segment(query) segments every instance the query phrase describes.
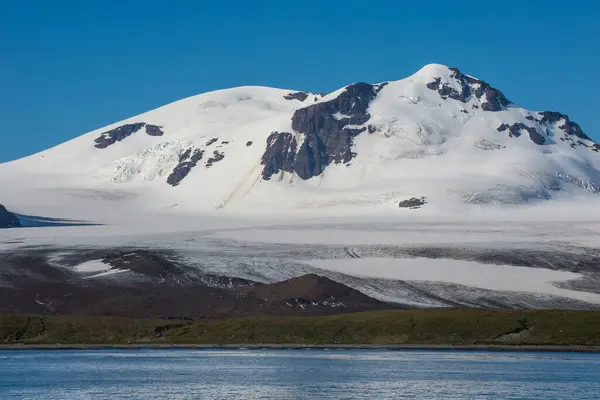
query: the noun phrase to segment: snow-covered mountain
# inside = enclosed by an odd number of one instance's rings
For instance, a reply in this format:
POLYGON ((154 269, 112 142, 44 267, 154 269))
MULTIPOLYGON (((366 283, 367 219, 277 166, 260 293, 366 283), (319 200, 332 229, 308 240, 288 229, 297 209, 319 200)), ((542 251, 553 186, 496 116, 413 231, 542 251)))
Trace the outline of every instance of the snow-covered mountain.
MULTIPOLYGON (((600 305, 600 225, 595 221, 600 187, 600 147, 565 115, 555 112, 525 110, 487 83, 442 65, 429 65, 406 79, 375 84, 355 83, 327 95, 259 87, 240 87, 194 96, 89 133, 46 151, 0 166, 0 227, 70 225, 95 225, 28 229, 5 229, 0 232, 0 297, 5 296, 5 312, 44 313, 74 312, 78 308, 130 312, 123 304, 138 304, 143 317, 161 317, 149 303, 171 316, 185 305, 193 315, 249 310, 254 300, 239 300, 244 287, 273 284, 287 296, 288 284, 277 284, 306 275, 324 276, 382 302, 418 307, 461 306, 598 309, 600 305)), ((295 294, 272 307, 313 306, 338 306, 327 297, 307 299, 295 294)), ((264 285, 262 297, 275 289, 264 285)))
POLYGON ((459 207, 475 204, 518 204, 557 199, 594 196, 600 191, 600 147, 566 116, 557 112, 525 110, 510 101, 497 89, 456 69, 432 63, 406 79, 375 84, 355 83, 325 95, 261 87, 241 87, 211 92, 191 97, 88 133, 56 147, 14 162, 0 165, 0 182, 4 190, 0 202, 14 213, 94 220, 99 215, 138 210, 176 212, 318 209, 344 206, 417 209, 459 207))

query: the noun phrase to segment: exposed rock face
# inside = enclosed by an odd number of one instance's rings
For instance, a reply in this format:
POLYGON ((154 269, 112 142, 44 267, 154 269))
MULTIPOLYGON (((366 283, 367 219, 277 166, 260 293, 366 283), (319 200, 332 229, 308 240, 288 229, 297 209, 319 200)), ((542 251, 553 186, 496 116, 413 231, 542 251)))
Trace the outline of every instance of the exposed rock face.
MULTIPOLYGON (((187 177, 191 170, 197 166, 198 162, 202 160, 206 151, 205 148, 214 144, 220 139, 218 138, 211 138, 205 145, 200 148, 188 148, 179 158, 179 162, 167 179, 167 183, 173 186, 179 185, 183 179, 187 177)), ((207 159, 205 166, 206 168, 210 168, 213 164, 222 160, 225 158, 225 154, 217 149, 221 147, 229 144, 229 141, 221 141, 216 147, 211 156, 207 159)))
POLYGON ((218 138, 214 138, 210 139, 208 142, 207 140, 206 146, 209 146, 213 144, 219 140, 218 138))
POLYGON ((166 182, 172 186, 177 186, 191 171, 203 157, 204 151, 200 149, 193 149, 189 148, 179 157, 179 164, 174 168, 173 172, 169 175, 166 182))
POLYGON ((101 136, 95 139, 96 146, 94 147, 102 149, 107 147, 117 142, 117 141, 121 141, 143 128, 146 125, 143 123, 136 123, 134 124, 127 124, 106 132, 102 133, 101 136))
POLYGON ((431 82, 426 85, 430 90, 437 90, 440 95, 443 99, 449 98, 466 103, 474 96, 481 101, 481 108, 485 111, 501 111, 512 103, 505 97, 501 91, 492 87, 487 83, 481 80, 465 75, 456 68, 449 68, 452 71, 451 78, 456 80, 460 85, 460 91, 452 87, 447 83, 443 82, 441 78, 437 77, 431 82))
POLYGON ((302 102, 303 102, 308 98, 309 94, 305 92, 293 92, 295 93, 290 93, 284 96, 284 99, 289 100, 298 100, 302 102))
POLYGON ((292 172, 294 171, 294 160, 296 156, 297 144, 296 140, 291 133, 283 132, 274 132, 267 138, 267 149, 263 155, 261 163, 264 166, 262 174, 263 178, 267 180, 281 171, 292 172))
POLYGON ((534 115, 526 115, 526 119, 533 122, 535 126, 529 126, 519 122, 511 124, 505 123, 501 124, 497 129, 500 132, 508 131, 510 137, 520 137, 523 131, 527 132, 531 140, 538 145, 543 145, 548 143, 547 137, 552 136, 556 133, 556 139, 566 142, 573 148, 580 146, 589 148, 593 151, 600 151, 600 146, 592 141, 592 139, 585 134, 577 123, 571 121, 567 115, 558 112, 544 111, 539 112, 534 115))
POLYGON ((570 121, 568 116, 564 114, 557 112, 544 111, 538 113, 541 117, 540 123, 556 123, 564 120, 563 124, 558 127, 562 130, 569 136, 574 136, 578 138, 591 141, 591 138, 586 135, 581 129, 577 123, 570 121))
POLYGON ((222 160, 226 157, 225 156, 223 152, 219 152, 218 150, 214 150, 213 152, 213 156, 208 159, 205 166, 208 168, 212 166, 213 164, 222 160))
POLYGON ((146 133, 151 136, 162 136, 164 133, 161 126, 159 126, 147 124, 146 127, 146 133))
POLYGON ((142 123, 127 124, 103 133, 95 140, 95 147, 101 149, 107 148, 117 142, 121 141, 142 129, 142 128, 146 127, 146 133, 151 136, 162 136, 163 132, 160 126, 151 125, 141 122, 142 123))
POLYGON ((12 213, 7 210, 4 206, 0 204, 0 228, 11 228, 20 227, 21 225, 20 220, 12 213))
POLYGON ((526 131, 529 135, 530 139, 535 143, 539 145, 545 144, 546 140, 538 131, 535 127, 530 127, 522 123, 515 123, 511 125, 505 123, 500 125, 497 129, 500 133, 508 130, 510 137, 521 137, 522 131, 526 131))
POLYGON ((326 167, 332 163, 347 163, 356 155, 351 150, 355 137, 368 129, 364 125, 371 117, 367 111, 370 104, 377 94, 386 84, 372 85, 365 83, 357 83, 347 87, 338 97, 330 101, 314 104, 295 111, 292 118, 292 130, 304 136, 302 143, 299 147, 292 133, 282 133, 274 132, 267 141, 267 148, 263 157, 263 176, 266 180, 281 170, 296 173, 301 179, 309 179, 322 173, 326 167), (282 154, 274 154, 283 150, 282 154))
POLYGON ((426 204, 426 199, 425 197, 417 198, 414 197, 407 200, 400 201, 399 204, 399 208, 402 208, 417 209, 421 207, 426 204))

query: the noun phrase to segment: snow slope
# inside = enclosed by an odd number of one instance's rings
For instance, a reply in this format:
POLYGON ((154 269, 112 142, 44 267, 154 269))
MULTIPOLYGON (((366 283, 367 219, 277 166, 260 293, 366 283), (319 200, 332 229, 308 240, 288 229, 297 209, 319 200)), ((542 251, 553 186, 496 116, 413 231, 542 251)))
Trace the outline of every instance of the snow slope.
POLYGON ((103 223, 147 220, 148 215, 190 214, 211 212, 253 214, 297 211, 352 214, 358 210, 406 212, 459 211, 477 205, 495 207, 538 203, 546 200, 595 202, 600 188, 600 156, 597 145, 563 114, 531 112, 509 102, 498 90, 455 69, 435 64, 426 66, 406 79, 373 85, 357 83, 325 95, 261 87, 240 87, 196 95, 83 135, 71 141, 23 159, 0 165, 0 183, 4 189, 0 200, 12 213, 67 218, 103 223), (419 210, 397 210, 400 200, 425 197, 425 205, 419 210))

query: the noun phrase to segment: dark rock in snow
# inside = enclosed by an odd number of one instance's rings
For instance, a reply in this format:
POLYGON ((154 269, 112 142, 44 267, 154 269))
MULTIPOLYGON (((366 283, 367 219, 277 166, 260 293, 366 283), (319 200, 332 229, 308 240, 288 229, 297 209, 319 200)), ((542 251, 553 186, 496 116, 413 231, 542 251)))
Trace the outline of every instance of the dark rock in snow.
POLYGON ((151 136, 162 136, 164 133, 161 126, 159 126, 147 124, 146 127, 146 133, 151 136))
POLYGON ((414 197, 407 200, 400 201, 399 204, 399 208, 402 208, 417 209, 421 207, 426 204, 426 199, 425 197, 417 198, 414 197))
POLYGON ((564 120, 564 123, 558 128, 564 131, 567 135, 572 136, 578 137, 578 138, 591 141, 592 139, 583 132, 581 128, 577 123, 570 121, 568 115, 557 112, 544 111, 538 113, 542 118, 539 123, 548 123, 552 124, 564 120))
POLYGON ((468 76, 464 74, 456 68, 449 68, 453 73, 449 76, 460 84, 460 91, 452 87, 447 83, 443 82, 440 77, 436 77, 433 81, 426 84, 427 88, 437 91, 443 99, 449 98, 460 101, 464 103, 468 102, 473 96, 482 101, 481 108, 485 111, 501 111, 512 103, 505 97, 501 91, 492 87, 487 83, 481 80, 468 76))
POLYGON ((119 141, 121 141, 143 128, 147 124, 143 123, 136 123, 132 124, 127 124, 103 133, 95 140, 96 145, 95 146, 96 148, 103 149, 119 141))
POLYGON ((179 164, 174 168, 172 172, 167 179, 167 183, 173 186, 177 186, 191 171, 203 157, 204 151, 200 149, 193 149, 189 148, 179 158, 179 164))
POLYGON ((283 133, 275 132, 267 139, 267 147, 261 163, 265 166, 263 170, 263 178, 267 179, 282 170, 296 173, 301 179, 309 179, 322 173, 326 167, 332 163, 347 163, 356 155, 352 151, 353 139, 368 128, 364 125, 371 117, 367 110, 371 102, 377 94, 387 83, 376 85, 365 83, 357 83, 347 87, 337 98, 325 102, 313 104, 295 111, 292 117, 292 129, 297 133, 303 134, 304 140, 299 147, 292 133, 283 133))
POLYGON ((509 129, 511 125, 504 123, 500 125, 497 129, 498 132, 503 132, 509 129))
POLYGON ((216 151, 213 151, 213 156, 208 159, 205 166, 208 168, 212 166, 215 163, 224 159, 225 158, 224 153, 217 151, 219 150, 214 150, 216 151))
POLYGON ((367 127, 354 127, 358 125, 364 125, 371 117, 367 110, 371 102, 386 84, 372 85, 365 83, 357 83, 347 87, 338 97, 330 101, 314 104, 296 111, 292 118, 292 128, 297 132, 304 134, 305 139, 298 151, 294 164, 295 171, 301 179, 308 179, 321 174, 330 163, 347 163, 356 155, 351 151, 354 137, 365 131, 367 127))
POLYGON ((535 144, 540 145, 544 145, 546 141, 545 137, 540 134, 537 129, 533 128, 525 128, 525 129, 528 133, 530 138, 535 144))
POLYGON ((504 110, 511 102, 504 96, 502 92, 497 89, 493 88, 488 84, 480 80, 480 85, 474 92, 477 98, 485 97, 486 101, 481 104, 481 108, 485 111, 493 111, 495 112, 504 110))
POLYGON ((95 147, 101 149, 106 148, 119 141, 121 141, 145 127, 146 134, 150 136, 162 136, 164 133, 161 126, 153 125, 140 122, 141 123, 126 124, 106 132, 102 133, 99 137, 95 139, 95 147))
POLYGON ((261 163, 264 167, 262 173, 263 179, 268 180, 274 175, 281 171, 292 172, 294 171, 294 160, 296 155, 297 143, 295 139, 291 133, 283 132, 274 132, 268 137, 266 150, 262 158, 261 163))
POLYGON ((246 147, 248 147, 252 145, 254 143, 251 141, 249 141, 246 143, 246 147))
POLYGON ((498 132, 503 132, 508 130, 510 137, 521 137, 522 131, 526 131, 528 133, 531 140, 538 145, 543 145, 546 141, 545 137, 541 135, 535 127, 530 127, 522 123, 515 123, 511 125, 504 123, 497 128, 498 132))
POLYGON ((206 144, 206 146, 209 146, 213 144, 217 141, 218 141, 218 138, 213 138, 209 140, 206 144))
POLYGON ((305 92, 293 92, 295 93, 290 93, 284 96, 284 99, 289 100, 298 100, 302 102, 303 102, 308 98, 309 94, 305 92))
POLYGON ((14 214, 8 211, 4 206, 0 204, 0 228, 10 228, 21 227, 20 219, 14 214))

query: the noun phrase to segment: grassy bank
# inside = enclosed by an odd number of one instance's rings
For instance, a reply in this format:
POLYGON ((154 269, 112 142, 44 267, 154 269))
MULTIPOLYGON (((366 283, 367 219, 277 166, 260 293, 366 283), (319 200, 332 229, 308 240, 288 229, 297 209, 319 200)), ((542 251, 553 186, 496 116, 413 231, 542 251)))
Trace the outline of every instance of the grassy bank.
POLYGON ((455 309, 422 309, 370 312, 321 317, 258 317, 212 320, 200 322, 153 320, 139 320, 109 317, 0 315, 0 343, 47 344, 124 344, 128 343, 225 344, 279 343, 286 344, 363 344, 386 345, 415 344, 448 344, 600 346, 600 311, 546 311, 455 309))

